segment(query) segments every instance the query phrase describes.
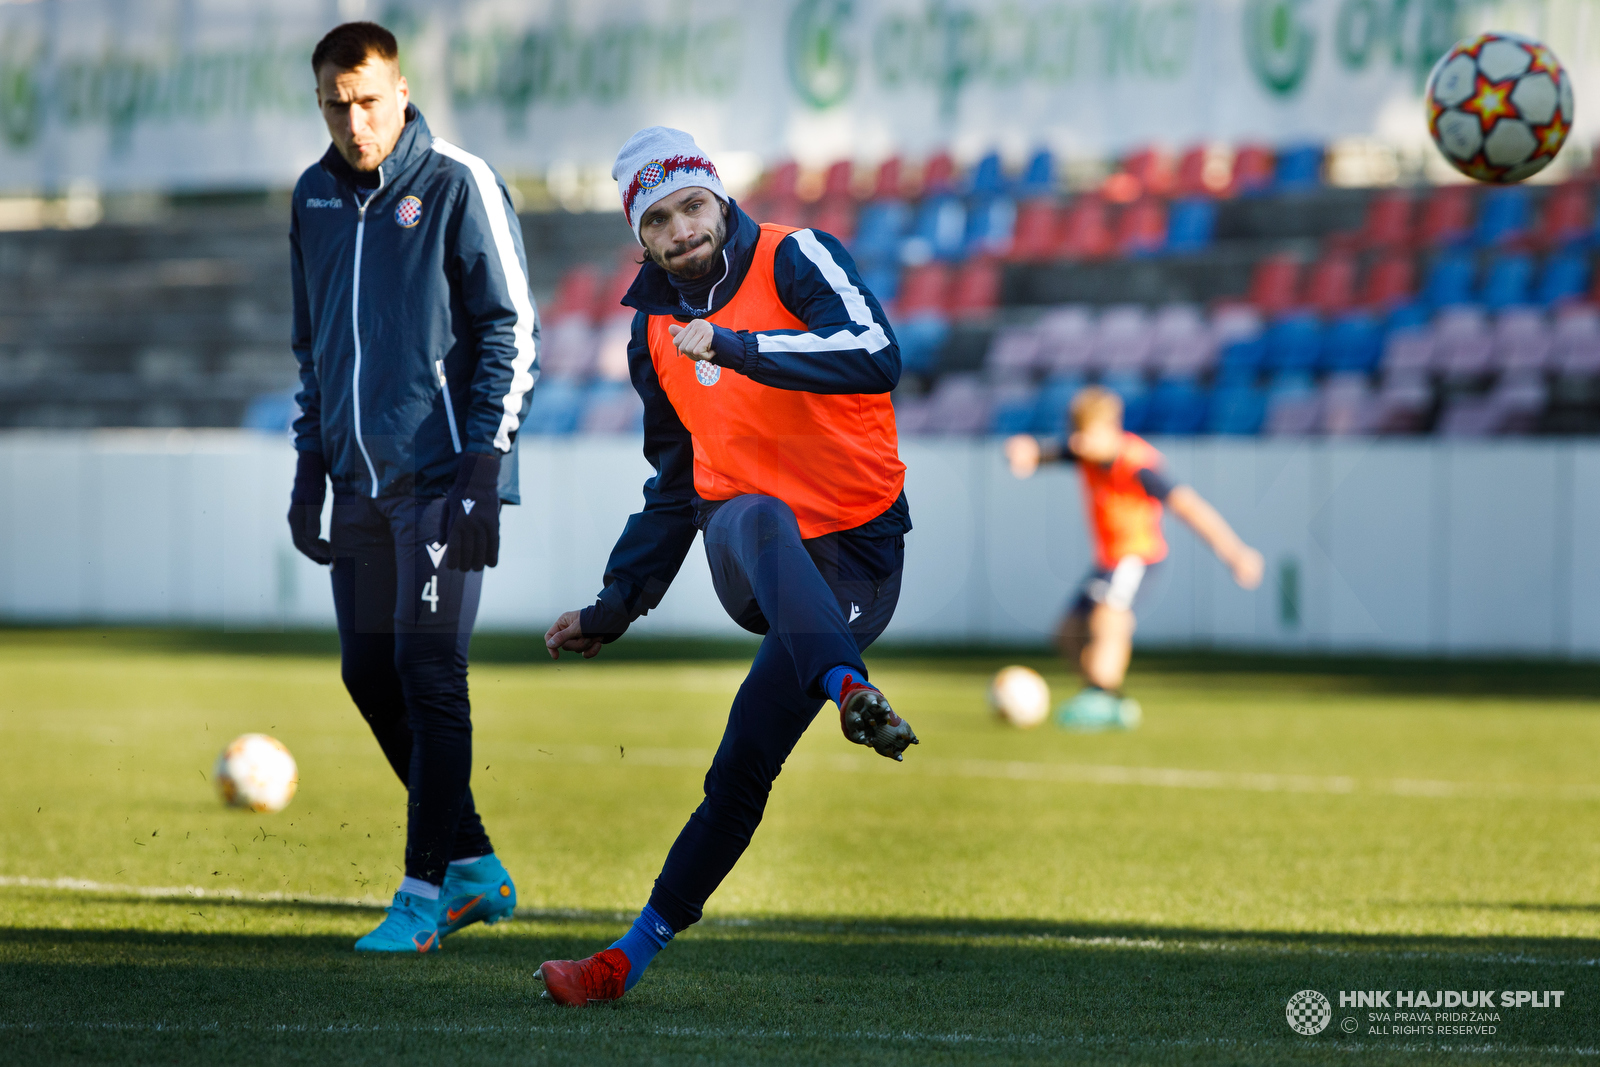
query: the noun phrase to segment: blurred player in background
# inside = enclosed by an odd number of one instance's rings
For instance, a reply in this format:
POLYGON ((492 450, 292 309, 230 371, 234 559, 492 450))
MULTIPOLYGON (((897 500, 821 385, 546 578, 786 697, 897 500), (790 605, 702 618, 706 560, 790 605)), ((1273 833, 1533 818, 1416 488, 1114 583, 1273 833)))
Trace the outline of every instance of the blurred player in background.
POLYGON ((313 53, 318 101, 334 144, 297 183, 292 208, 293 349, 300 363, 299 417, 294 424, 298 463, 288 520, 296 548, 318 563, 331 564, 345 685, 409 794, 404 878, 383 923, 356 943, 357 950, 412 953, 438 950, 440 938, 474 921, 497 921, 512 913, 516 890, 489 842, 470 793, 471 737, 466 661, 485 568, 497 565, 500 504, 518 503, 515 440, 534 382, 537 327, 518 222, 503 184, 484 161, 434 136, 409 98, 394 36, 373 23, 348 23, 328 32, 313 53), (319 537, 327 478, 335 487, 330 541, 319 537))
POLYGON ((1075 461, 1083 481, 1095 560, 1057 629, 1057 644, 1064 657, 1079 669, 1087 685, 1057 711, 1057 724, 1074 729, 1130 728, 1139 724, 1139 706, 1120 693, 1130 659, 1137 603, 1168 550, 1160 525, 1164 503, 1208 544, 1244 589, 1255 589, 1262 581, 1262 555, 1242 541, 1225 521, 1193 488, 1172 485, 1162 471, 1163 457, 1154 447, 1122 427, 1123 403, 1115 392, 1093 385, 1074 396, 1070 411, 1072 431, 1064 447, 1023 434, 1008 438, 1004 448, 1014 475, 1029 478, 1042 462, 1075 461))
POLYGON ((619 999, 672 937, 700 919, 703 906, 748 846, 784 760, 827 700, 837 703, 845 738, 896 760, 917 737, 868 679, 861 652, 883 632, 897 604, 909 516, 890 394, 900 376, 899 350, 882 310, 838 240, 823 232, 754 223, 726 194, 714 167, 688 133, 652 126, 623 145, 612 171, 645 260, 623 303, 636 309, 629 353, 631 380, 645 404, 645 455, 658 473, 645 486, 645 509, 630 518, 610 557, 597 603, 560 616, 545 638, 553 658, 566 649, 591 658, 661 600, 701 530, 717 596, 732 619, 764 639, 733 704, 726 731, 704 782, 705 798, 671 848, 647 904, 628 932, 609 948, 583 961, 548 961, 539 969, 549 997, 566 1006, 619 999))

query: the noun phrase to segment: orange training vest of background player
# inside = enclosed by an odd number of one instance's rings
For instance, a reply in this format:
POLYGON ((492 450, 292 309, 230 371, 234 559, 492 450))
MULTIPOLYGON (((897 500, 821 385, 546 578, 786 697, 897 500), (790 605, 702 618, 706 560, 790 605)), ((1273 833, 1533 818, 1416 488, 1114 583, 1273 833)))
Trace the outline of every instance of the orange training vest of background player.
POLYGON ((1162 457, 1158 450, 1135 434, 1125 432, 1118 456, 1108 467, 1088 462, 1079 462, 1099 566, 1112 570, 1124 558, 1134 556, 1149 564, 1163 560, 1169 551, 1161 529, 1162 503, 1148 495, 1138 478, 1140 469, 1159 469, 1162 457))
MULTIPOLYGON (((743 494, 768 495, 783 501, 794 511, 803 539, 852 529, 880 515, 895 502, 903 488, 905 466, 899 459, 893 409, 889 394, 830 395, 771 388, 735 372, 720 373, 712 386, 703 385, 696 374, 714 366, 685 359, 676 349, 667 327, 677 320, 669 315, 652 315, 648 324, 648 344, 656 373, 672 405, 693 438, 695 492, 704 500, 725 500, 743 494)), ((707 321, 735 331, 807 330, 779 299, 774 278, 774 257, 779 242, 796 229, 766 223, 761 231, 750 267, 735 296, 707 321)))

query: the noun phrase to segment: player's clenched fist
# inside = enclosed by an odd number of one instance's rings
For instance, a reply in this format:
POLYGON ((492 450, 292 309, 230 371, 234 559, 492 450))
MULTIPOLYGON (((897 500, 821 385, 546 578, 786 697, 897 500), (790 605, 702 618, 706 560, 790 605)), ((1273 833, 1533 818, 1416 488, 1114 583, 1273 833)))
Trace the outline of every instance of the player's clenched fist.
POLYGON ((598 655, 603 645, 602 639, 594 637, 585 637, 582 632, 579 611, 565 611, 548 630, 545 638, 545 642, 552 659, 558 659, 561 651, 580 652, 586 658, 593 658, 598 655))
POLYGON ((1037 438, 1028 434, 1016 434, 1007 439, 1004 446, 1005 454, 1013 475, 1018 478, 1029 478, 1036 472, 1041 460, 1041 447, 1037 438))
POLYGON ((696 360, 710 360, 712 356, 712 342, 714 335, 714 329, 710 323, 703 319, 695 319, 685 326, 674 324, 668 325, 668 331, 678 351, 682 354, 696 360))

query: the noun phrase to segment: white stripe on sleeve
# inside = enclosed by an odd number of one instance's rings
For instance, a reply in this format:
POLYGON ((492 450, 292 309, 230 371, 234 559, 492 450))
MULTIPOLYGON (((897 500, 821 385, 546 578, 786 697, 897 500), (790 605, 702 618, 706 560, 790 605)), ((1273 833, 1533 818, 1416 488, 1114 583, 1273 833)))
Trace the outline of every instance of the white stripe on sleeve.
POLYGON ((781 335, 757 334, 758 351, 775 352, 823 352, 862 349, 871 355, 890 344, 881 324, 877 322, 860 291, 810 229, 801 229, 791 235, 802 252, 814 264, 841 300, 853 323, 868 328, 864 333, 856 334, 847 329, 840 329, 827 336, 811 333, 781 335))
POLYGON ((517 316, 513 328, 515 354, 512 364, 512 379, 502 402, 503 413, 494 440, 496 450, 510 452, 512 435, 519 427, 519 412, 524 396, 535 386, 531 370, 536 354, 532 332, 535 316, 529 295, 528 281, 516 251, 510 228, 513 218, 509 206, 505 204, 493 172, 484 160, 440 138, 435 138, 432 144, 434 150, 466 166, 472 175, 479 194, 483 201, 489 226, 509 292, 509 297, 517 316))

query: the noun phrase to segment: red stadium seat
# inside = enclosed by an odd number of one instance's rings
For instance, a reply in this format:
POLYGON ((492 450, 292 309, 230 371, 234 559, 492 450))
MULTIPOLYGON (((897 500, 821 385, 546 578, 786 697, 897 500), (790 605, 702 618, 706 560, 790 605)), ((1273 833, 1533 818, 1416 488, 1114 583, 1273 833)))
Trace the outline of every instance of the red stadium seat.
POLYGON ((797 189, 800 172, 799 164, 791 159, 781 163, 767 172, 761 186, 761 191, 769 198, 775 200, 793 199, 797 197, 797 189))
POLYGON ((636 244, 623 249, 618 255, 615 267, 600 293, 594 316, 602 320, 610 315, 627 310, 619 303, 632 285, 639 271, 640 250, 636 244))
POLYGON ((1148 255, 1160 251, 1167 241, 1167 214, 1165 203, 1156 196, 1145 196, 1124 208, 1116 224, 1114 242, 1117 253, 1124 256, 1148 255))
POLYGON ((957 319, 968 319, 982 317, 993 312, 999 304, 1001 273, 998 263, 992 258, 985 257, 971 260, 961 266, 950 288, 948 310, 951 317, 957 319))
POLYGON ((1092 259, 1104 257, 1112 251, 1114 243, 1107 204, 1095 194, 1085 194, 1073 201, 1063 215, 1057 253, 1060 257, 1072 259, 1092 259))
POLYGON ((875 178, 872 199, 897 199, 902 195, 903 163, 899 156, 891 156, 879 165, 875 178))
POLYGON ((1286 312, 1298 303, 1301 265, 1294 257, 1287 255, 1273 255, 1257 264, 1252 278, 1248 299, 1262 314, 1270 316, 1286 312))
POLYGON ((1412 295, 1415 279, 1415 270, 1413 262, 1407 254, 1393 254, 1377 261, 1368 271, 1360 303, 1374 307, 1394 306, 1405 302, 1412 295))
POLYGON ((854 235, 856 224, 857 210, 853 201, 844 197, 830 197, 825 199, 813 210, 808 225, 812 228, 830 234, 847 243, 854 235))
POLYGON ((1204 145, 1192 147, 1185 151, 1179 160, 1174 183, 1173 196, 1181 198, 1211 196, 1221 191, 1206 184, 1207 149, 1204 145))
POLYGON ((1358 236, 1359 246, 1370 249, 1408 248, 1412 238, 1413 201, 1408 193, 1396 190, 1379 193, 1370 200, 1363 226, 1358 236))
POLYGON ((1538 231, 1538 243, 1548 247, 1558 247, 1581 240, 1588 234, 1593 224, 1589 189, 1586 184, 1573 182, 1554 187, 1546 199, 1538 231))
POLYGON ((601 293, 601 276, 598 269, 590 265, 580 265, 567 271, 560 281, 556 294, 544 315, 551 320, 572 316, 579 316, 592 320, 597 314, 597 303, 601 293))
POLYGON ((1019 206, 1013 234, 1012 246, 1008 254, 1009 259, 1022 262, 1035 262, 1051 258, 1055 253, 1061 223, 1060 214, 1055 199, 1042 197, 1026 201, 1019 206))
POLYGON ((1123 160, 1122 170, 1139 182, 1139 191, 1145 194, 1168 195, 1176 182, 1171 159, 1155 147, 1145 147, 1134 152, 1123 160))
POLYGON ((1443 186, 1434 190, 1423 204, 1417 235, 1418 239, 1424 246, 1433 247, 1461 242, 1470 234, 1472 218, 1472 204, 1470 191, 1464 186, 1443 186))
POLYGON ((825 173, 822 197, 824 201, 837 199, 854 200, 852 189, 853 164, 849 159, 834 161, 825 173))
POLYGON ((950 292, 950 271, 946 264, 936 261, 908 269, 903 279, 897 303, 899 317, 907 317, 919 313, 933 313, 942 315, 947 312, 950 292))
POLYGON ((1247 145, 1239 148, 1235 156, 1230 192, 1235 195, 1264 192, 1272 186, 1274 175, 1274 155, 1270 149, 1257 145, 1247 145))
POLYGON ((952 190, 955 183, 955 164, 948 151, 940 151, 929 158, 925 163, 921 178, 921 190, 924 195, 952 190))
POLYGON ((1355 300, 1356 262, 1349 254, 1335 252, 1325 256, 1310 267, 1303 301, 1321 314, 1331 316, 1350 308, 1355 300))

